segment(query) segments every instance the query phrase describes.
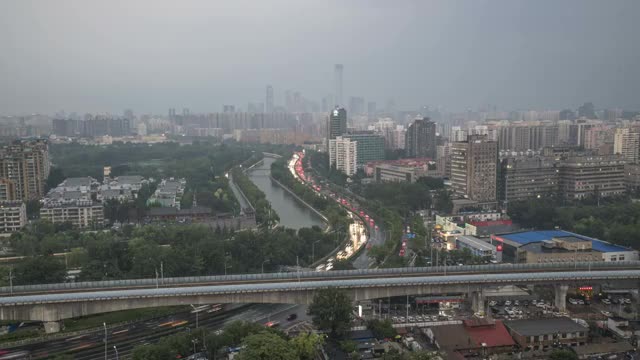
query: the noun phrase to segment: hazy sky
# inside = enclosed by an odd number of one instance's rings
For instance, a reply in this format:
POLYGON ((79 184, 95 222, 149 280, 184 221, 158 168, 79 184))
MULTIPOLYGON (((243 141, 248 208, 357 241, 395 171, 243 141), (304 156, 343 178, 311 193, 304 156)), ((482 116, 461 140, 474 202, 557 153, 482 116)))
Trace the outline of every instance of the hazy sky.
POLYGON ((393 96, 399 108, 413 109, 421 105, 440 106, 453 110, 495 104, 501 109, 554 108, 575 107, 585 101, 593 101, 597 107, 620 107, 640 110, 640 32, 637 21, 640 10, 639 0, 526 0, 483 1, 323 0, 206 0, 200 1, 178 0, 76 0, 1 0, 0 5, 0 114, 65 111, 121 113, 126 107, 141 112, 166 113, 168 107, 188 107, 193 112, 220 111, 223 103, 246 107, 247 101, 263 102, 266 83, 275 86, 276 103, 282 104, 284 89, 297 89, 310 99, 318 101, 333 90, 333 63, 344 63, 344 97, 358 95, 378 102, 380 108, 393 96))

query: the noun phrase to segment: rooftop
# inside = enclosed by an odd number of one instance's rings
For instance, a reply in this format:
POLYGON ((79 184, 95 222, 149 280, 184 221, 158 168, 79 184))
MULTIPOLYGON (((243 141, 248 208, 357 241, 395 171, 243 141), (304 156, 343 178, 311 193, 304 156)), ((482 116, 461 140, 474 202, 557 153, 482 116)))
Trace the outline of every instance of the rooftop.
POLYGON ((524 245, 530 243, 541 242, 545 240, 551 240, 554 238, 558 238, 563 241, 567 237, 575 238, 584 240, 591 241, 593 250, 601 252, 617 252, 630 251, 630 249, 618 245, 614 245, 604 241, 562 230, 543 230, 541 231, 531 231, 519 232, 507 234, 502 234, 495 237, 499 240, 504 239, 524 245))
POLYGON ((543 246, 543 242, 534 242, 536 243, 531 243, 521 246, 520 249, 534 253, 545 253, 549 254, 558 253, 590 253, 593 251, 591 248, 582 250, 583 249, 577 250, 569 250, 564 248, 558 247, 551 247, 553 248, 543 246))
POLYGON ((496 246, 492 245, 485 241, 484 241, 472 236, 462 235, 464 236, 459 236, 456 238, 457 240, 468 244, 473 246, 478 249, 488 251, 494 251, 496 250, 496 246))
POLYGON ((513 331, 523 336, 536 336, 548 334, 576 332, 586 332, 588 329, 565 317, 560 318, 538 319, 509 321, 504 324, 513 331))
POLYGON ((62 185, 66 187, 67 187, 90 186, 93 181, 95 181, 93 178, 89 177, 73 177, 69 178, 66 178, 63 183, 62 185))

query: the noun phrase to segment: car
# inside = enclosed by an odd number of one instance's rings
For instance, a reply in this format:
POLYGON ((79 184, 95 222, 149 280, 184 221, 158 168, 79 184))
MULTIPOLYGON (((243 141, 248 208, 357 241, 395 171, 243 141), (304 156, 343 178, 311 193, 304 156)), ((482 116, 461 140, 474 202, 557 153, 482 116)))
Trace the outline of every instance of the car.
POLYGON ((392 322, 396 323, 398 322, 398 318, 397 316, 393 316, 392 318, 392 322))
POLYGON ((578 300, 571 298, 570 299, 569 297, 568 302, 574 305, 578 304, 578 300))
POLYGON ((611 317, 612 315, 612 313, 611 312, 602 310, 601 313, 603 315, 607 317, 611 317))
POLYGON ((266 323, 265 322, 265 326, 270 328, 277 327, 280 325, 278 321, 270 321, 266 323))
POLYGON ((601 300, 602 303, 608 305, 612 304, 611 303, 611 300, 610 300, 606 298, 605 298, 601 300))
POLYGON ((416 320, 413 316, 409 316, 408 319, 408 321, 412 323, 416 321, 416 320))
POLYGON ((424 320, 424 318, 420 315, 418 315, 415 317, 417 322, 423 322, 424 320))
POLYGON ((519 300, 515 300, 513 304, 516 306, 519 306, 520 304, 519 300))
POLYGON ((534 299, 530 302, 534 305, 536 305, 538 301, 539 300, 534 299))
POLYGON ((405 317, 401 316, 400 318, 399 316, 399 322, 401 323, 405 323, 405 319, 406 321, 405 317))
POLYGON ((625 298, 624 301, 626 304, 630 304, 631 303, 631 299, 629 298, 625 298))
POLYGON ((287 321, 292 321, 296 319, 297 319, 298 315, 295 313, 290 314, 287 318, 287 321))
POLYGON ((585 305, 585 301, 581 299, 579 299, 577 300, 578 304, 583 305, 585 305))
POLYGON ((491 306, 495 306, 497 303, 496 301, 492 300, 489 302, 490 307, 491 306))
POLYGON ((524 300, 523 302, 523 306, 528 307, 530 303, 529 302, 528 300, 524 300))
POLYGON ((506 306, 510 306, 511 305, 511 301, 510 300, 506 300, 504 304, 506 306))

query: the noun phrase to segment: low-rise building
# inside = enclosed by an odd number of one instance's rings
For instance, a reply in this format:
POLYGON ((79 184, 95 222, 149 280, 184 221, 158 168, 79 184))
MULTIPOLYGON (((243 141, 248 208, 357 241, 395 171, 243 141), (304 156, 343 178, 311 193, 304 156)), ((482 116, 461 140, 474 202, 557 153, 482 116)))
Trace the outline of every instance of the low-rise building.
POLYGON ((93 227, 98 228, 104 226, 104 210, 102 204, 86 199, 74 199, 70 200, 49 200, 44 203, 40 210, 40 215, 41 219, 47 220, 53 223, 59 223, 70 222, 74 227, 81 228, 93 227))
POLYGON ((432 344, 442 351, 453 355, 455 354, 463 357, 475 354, 480 354, 485 357, 493 354, 509 352, 513 350, 515 342, 505 327, 502 321, 498 320, 484 319, 473 319, 471 320, 465 320, 462 324, 458 324, 435 326, 428 328, 423 331, 432 344))
POLYGON ((636 320, 631 320, 620 317, 609 317, 606 324, 607 328, 619 336, 626 339, 632 339, 640 337, 640 321, 636 320))
POLYGON ((537 350, 545 350, 557 346, 582 346, 587 342, 588 334, 588 328, 582 326, 567 317, 558 317, 560 318, 537 319, 517 320, 504 322, 516 343, 524 349, 537 350))
POLYGON ((638 251, 618 245, 612 244, 601 240, 562 230, 544 230, 540 231, 527 231, 495 235, 491 236, 492 245, 503 245, 503 261, 516 262, 520 260, 525 261, 530 260, 539 262, 588 261, 599 257, 604 261, 635 261, 639 259, 638 251), (544 255, 536 255, 532 254, 520 255, 524 251, 538 252, 547 251, 544 255), (545 241, 550 241, 549 249, 540 249, 545 241), (587 242, 591 242, 591 250, 587 250, 587 242), (566 248, 558 247, 559 243, 566 248))
POLYGON ((470 235, 462 235, 456 237, 456 249, 469 249, 473 255, 478 256, 499 262, 501 262, 502 258, 502 246, 498 247, 487 242, 470 235))
POLYGON ((178 179, 170 178, 168 179, 163 179, 152 196, 147 201, 148 204, 158 204, 162 207, 171 207, 180 208, 180 202, 186 186, 186 179, 178 179))
POLYGON ((25 226, 27 222, 26 205, 20 201, 0 201, 0 233, 10 233, 18 231, 25 226))
POLYGON ((586 261, 593 262, 604 261, 602 253, 593 250, 591 241, 571 236, 567 236, 526 244, 519 248, 517 254, 519 263, 538 263, 559 262, 586 261))

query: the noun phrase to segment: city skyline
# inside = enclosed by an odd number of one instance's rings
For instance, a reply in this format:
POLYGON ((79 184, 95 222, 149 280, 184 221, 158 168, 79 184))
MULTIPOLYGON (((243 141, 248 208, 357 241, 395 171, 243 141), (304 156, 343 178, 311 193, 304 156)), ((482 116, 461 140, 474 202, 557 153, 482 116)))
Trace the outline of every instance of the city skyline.
POLYGON ((412 109, 427 104, 456 111, 493 104, 502 109, 574 108, 589 100, 603 108, 640 109, 636 95, 640 90, 640 71, 635 65, 640 56, 640 50, 634 41, 633 15, 640 11, 640 3, 629 1, 616 2, 614 6, 596 1, 451 3, 407 1, 400 4, 377 1, 344 3, 278 1, 268 6, 250 1, 221 4, 193 1, 180 6, 162 2, 149 13, 150 2, 133 1, 123 8, 71 1, 54 5, 25 1, 5 4, 0 18, 5 29, 0 38, 7 48, 0 57, 0 79, 0 107, 5 114, 52 113, 61 110, 118 113, 130 107, 142 113, 165 113, 168 107, 187 107, 198 112, 218 111, 223 105, 265 101, 265 85, 273 85, 276 105, 284 103, 284 91, 295 88, 306 98, 320 103, 322 98, 334 92, 334 64, 343 64, 343 101, 354 95, 383 104, 392 98, 400 109, 412 109))

